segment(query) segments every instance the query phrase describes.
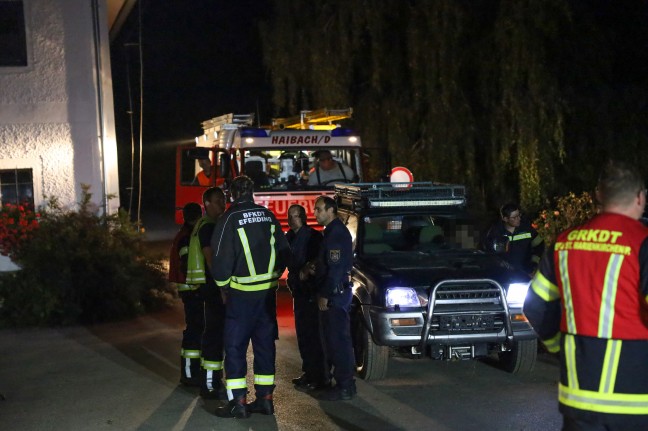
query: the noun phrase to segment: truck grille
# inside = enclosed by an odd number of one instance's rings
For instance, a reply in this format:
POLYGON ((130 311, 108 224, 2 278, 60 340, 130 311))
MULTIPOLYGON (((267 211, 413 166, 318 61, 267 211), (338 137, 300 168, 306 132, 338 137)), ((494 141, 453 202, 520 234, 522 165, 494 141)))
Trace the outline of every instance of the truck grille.
POLYGON ((434 302, 430 328, 431 334, 457 333, 499 331, 504 327, 506 319, 506 312, 499 287, 488 282, 482 281, 477 282, 459 281, 460 282, 444 283, 437 287, 434 298, 429 298, 434 302))

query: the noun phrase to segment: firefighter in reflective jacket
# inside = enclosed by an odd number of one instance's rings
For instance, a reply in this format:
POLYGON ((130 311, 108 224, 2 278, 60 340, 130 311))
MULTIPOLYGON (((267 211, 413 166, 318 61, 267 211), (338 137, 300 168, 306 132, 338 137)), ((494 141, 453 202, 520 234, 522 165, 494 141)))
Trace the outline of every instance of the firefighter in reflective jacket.
POLYGON ((527 222, 522 220, 522 214, 519 206, 514 203, 507 203, 501 207, 500 211, 501 221, 492 227, 487 235, 488 245, 499 238, 506 238, 508 245, 504 258, 514 267, 532 276, 536 270, 544 251, 544 243, 543 239, 533 227, 527 222))
POLYGON ((598 182, 597 199, 602 205, 602 212, 584 224, 561 233, 551 251, 543 257, 524 305, 524 312, 538 335, 550 352, 560 352, 561 369, 558 395, 560 410, 564 418, 564 430, 604 429, 609 430, 648 430, 648 229, 638 221, 646 203, 645 186, 639 173, 631 167, 619 162, 608 162, 598 182))
POLYGON ((190 236, 194 227, 202 215, 202 208, 198 203, 190 202, 183 207, 183 217, 184 223, 174 238, 170 252, 169 267, 169 281, 176 285, 180 297, 183 303, 186 327, 183 331, 181 350, 181 373, 180 382, 185 385, 192 386, 200 386, 201 381, 200 374, 201 337, 204 330, 203 303, 198 290, 199 285, 186 284, 190 236))
POLYGON ((214 276, 224 295, 226 304, 225 339, 225 362, 226 384, 229 404, 217 409, 215 414, 221 417, 246 418, 252 413, 274 414, 273 396, 275 373, 275 340, 278 334, 276 314, 276 287, 289 259, 290 249, 279 223, 271 211, 253 202, 253 182, 248 176, 239 176, 233 180, 230 189, 234 201, 217 223, 212 239, 214 276), (246 401, 247 349, 251 339, 254 356, 254 382, 256 393, 256 400, 247 406, 246 401))
POLYGON ((203 194, 203 203, 205 210, 205 215, 196 224, 192 232, 189 244, 189 253, 187 277, 187 284, 200 285, 200 295, 203 302, 204 318, 204 329, 201 340, 201 354, 202 378, 200 396, 206 399, 225 399, 225 393, 224 386, 222 382, 223 358, 223 347, 225 308, 219 290, 216 285, 213 278, 211 238, 214 230, 216 221, 225 210, 225 197, 222 189, 214 187, 206 190, 203 194))

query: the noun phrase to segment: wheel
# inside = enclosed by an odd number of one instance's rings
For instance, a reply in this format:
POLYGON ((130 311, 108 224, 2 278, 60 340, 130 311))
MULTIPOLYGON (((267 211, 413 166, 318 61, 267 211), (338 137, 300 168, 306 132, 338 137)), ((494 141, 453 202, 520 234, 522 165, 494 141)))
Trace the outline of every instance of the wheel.
POLYGON ((364 322, 361 307, 355 306, 351 322, 353 347, 357 372, 360 377, 365 380, 380 380, 386 377, 388 365, 389 351, 389 347, 375 344, 364 322))
POLYGON ((499 353, 500 364, 507 371, 514 374, 522 374, 531 372, 534 368, 537 356, 537 339, 533 339, 531 340, 522 340, 514 342, 511 351, 499 353))

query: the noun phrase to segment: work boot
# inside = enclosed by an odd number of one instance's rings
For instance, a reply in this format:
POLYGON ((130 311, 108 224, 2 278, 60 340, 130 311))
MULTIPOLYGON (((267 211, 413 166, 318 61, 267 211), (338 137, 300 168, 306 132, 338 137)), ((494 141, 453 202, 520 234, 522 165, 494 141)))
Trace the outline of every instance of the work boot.
POLYGON ((201 384, 200 396, 204 399, 228 400, 227 393, 225 386, 220 378, 219 380, 212 380, 212 388, 208 389, 205 384, 201 384))
POLYGON ((260 413, 266 415, 273 415, 274 413, 273 397, 271 393, 260 397, 259 396, 251 403, 247 405, 248 412, 253 413, 260 413))
POLYGON ((245 394, 229 401, 227 405, 225 406, 218 407, 215 412, 215 415, 222 418, 233 418, 242 419, 250 417, 250 413, 247 409, 246 398, 245 394))
POLYGON ((328 401, 351 400, 355 394, 354 387, 350 386, 345 388, 342 388, 337 385, 319 394, 317 398, 321 400, 328 401))
POLYGON ((185 386, 199 387, 201 385, 200 362, 200 358, 191 358, 181 357, 181 367, 180 365, 181 372, 180 383, 185 386))

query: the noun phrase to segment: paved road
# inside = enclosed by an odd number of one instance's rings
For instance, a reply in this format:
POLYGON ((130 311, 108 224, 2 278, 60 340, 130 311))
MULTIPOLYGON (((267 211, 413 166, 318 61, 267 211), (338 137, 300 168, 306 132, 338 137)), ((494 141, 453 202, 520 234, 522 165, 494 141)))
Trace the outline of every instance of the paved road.
POLYGON ((180 305, 169 311, 123 322, 86 327, 0 331, 0 392, 6 398, 0 402, 0 430, 372 430, 549 430, 561 428, 555 402, 557 367, 552 358, 542 357, 535 372, 526 378, 511 376, 483 362, 440 362, 391 358, 389 379, 376 383, 358 382, 359 397, 349 402, 322 402, 291 388, 290 379, 299 374, 299 362, 287 295, 280 292, 280 339, 277 344, 278 360, 276 399, 276 414, 273 418, 254 414, 249 420, 219 419, 212 414, 219 401, 204 401, 197 396, 197 390, 176 385, 179 373, 178 352, 182 321, 180 305))

